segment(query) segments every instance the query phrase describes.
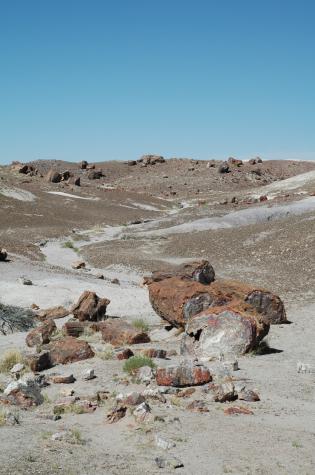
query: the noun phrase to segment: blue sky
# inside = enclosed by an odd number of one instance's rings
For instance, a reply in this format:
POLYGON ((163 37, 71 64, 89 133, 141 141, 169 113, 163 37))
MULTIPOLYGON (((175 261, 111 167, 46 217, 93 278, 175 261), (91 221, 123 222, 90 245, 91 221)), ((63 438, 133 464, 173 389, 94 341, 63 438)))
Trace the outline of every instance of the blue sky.
POLYGON ((7 163, 13 160, 27 161, 40 158, 95 161, 114 159, 134 159, 144 153, 158 153, 167 157, 176 156, 204 159, 234 156, 247 159, 258 154, 266 158, 288 158, 315 159, 315 2, 311 0, 215 0, 53 0, 0 0, 0 162, 7 163))

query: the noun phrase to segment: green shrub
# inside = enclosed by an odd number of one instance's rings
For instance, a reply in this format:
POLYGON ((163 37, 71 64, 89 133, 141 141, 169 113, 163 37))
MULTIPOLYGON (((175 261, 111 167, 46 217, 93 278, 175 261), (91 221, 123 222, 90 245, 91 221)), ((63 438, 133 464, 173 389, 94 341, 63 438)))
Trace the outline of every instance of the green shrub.
POLYGON ((137 330, 144 332, 148 332, 149 330, 149 326, 144 320, 140 318, 133 321, 132 324, 137 330))
POLYGON ((130 374, 134 374, 140 368, 144 366, 150 366, 153 370, 156 366, 152 359, 148 357, 137 355, 138 356, 133 356, 127 360, 125 362, 123 368, 124 371, 130 374))

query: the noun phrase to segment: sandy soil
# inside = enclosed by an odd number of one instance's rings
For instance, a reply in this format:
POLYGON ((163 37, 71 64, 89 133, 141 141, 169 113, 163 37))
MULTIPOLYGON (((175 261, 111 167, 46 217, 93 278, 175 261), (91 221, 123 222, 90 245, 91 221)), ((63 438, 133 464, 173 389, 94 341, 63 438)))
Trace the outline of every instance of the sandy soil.
MULTIPOLYGON (((108 474, 173 473, 174 469, 159 469, 154 461, 155 457, 175 455, 185 466, 174 470, 181 474, 297 474, 309 475, 314 472, 315 412, 315 374, 297 374, 297 362, 315 364, 315 352, 312 335, 315 331, 314 255, 315 221, 314 198, 309 196, 315 189, 315 164, 307 162, 266 162, 261 165, 261 180, 255 180, 249 164, 223 177, 204 162, 174 159, 167 163, 145 168, 118 163, 101 164, 106 178, 89 182, 75 164, 43 162, 37 165, 42 174, 51 167, 74 170, 82 176, 82 188, 44 182, 40 177, 21 177, 5 167, 0 189, 0 240, 10 253, 10 262, 1 262, 0 290, 1 302, 28 308, 33 302, 43 308, 55 305, 70 306, 86 288, 112 300, 107 313, 129 320, 143 318, 150 326, 156 341, 145 346, 178 350, 178 337, 168 337, 160 320, 150 306, 146 289, 141 286, 142 275, 154 269, 167 268, 193 258, 208 258, 220 276, 251 282, 280 294, 286 305, 290 325, 272 326, 268 338, 271 353, 239 358, 240 371, 235 372, 236 381, 244 382, 260 394, 261 402, 240 404, 254 410, 251 416, 225 416, 222 410, 230 404, 209 402, 199 387, 189 400, 169 397, 167 404, 149 401, 156 420, 139 425, 130 414, 116 424, 106 424, 106 416, 117 394, 146 388, 127 380, 122 370, 123 363, 114 359, 104 360, 98 355, 91 360, 53 368, 45 373, 74 374, 77 380, 73 385, 52 385, 43 389, 45 403, 35 409, 19 412, 20 425, 0 427, 0 474, 108 474), (111 397, 92 414, 67 414, 57 421, 49 420, 55 400, 70 386, 79 397, 95 395, 97 391, 108 391, 111 397), (50 440, 53 433, 76 428, 82 439, 71 442, 50 440), (202 414, 189 412, 186 405, 194 399, 206 399, 209 412, 202 414), (158 435, 172 441, 177 445, 168 451, 157 448, 154 439, 158 435), (82 381, 82 371, 92 367, 98 377, 90 381, 82 381), (79 258, 86 261, 86 270, 73 270, 70 265, 79 258), (17 279, 22 276, 32 279, 33 286, 24 286, 17 279), (250 202, 249 198, 267 195, 268 200, 260 203, 250 202), (119 279, 119 285, 110 282, 114 277, 119 279), (105 280, 96 279, 101 271, 105 280), (27 201, 30 192, 35 198, 27 201), (238 202, 230 203, 234 195, 238 202)), ((0 357, 8 349, 16 348, 25 353, 25 333, 15 333, 6 336, 0 335, 0 357)), ((97 353, 104 351, 104 344, 96 337, 90 337, 90 343, 97 353)), ((5 386, 9 379, 8 375, 0 374, 0 386, 5 386)), ((155 360, 158 365, 169 364, 163 360, 155 360)), ((64 319, 56 321, 60 328, 64 319)))

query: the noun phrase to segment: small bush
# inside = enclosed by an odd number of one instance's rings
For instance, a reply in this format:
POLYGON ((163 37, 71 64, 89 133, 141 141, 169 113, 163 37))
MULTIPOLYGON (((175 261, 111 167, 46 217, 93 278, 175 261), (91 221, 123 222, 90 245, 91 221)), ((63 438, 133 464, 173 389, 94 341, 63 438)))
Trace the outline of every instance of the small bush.
POLYGON ((150 366, 153 370, 156 366, 152 359, 148 357, 137 355, 138 356, 133 356, 127 360, 125 362, 123 368, 124 371, 130 374, 134 374, 138 369, 144 366, 150 366))
POLYGON ((82 437, 82 435, 79 429, 75 428, 71 429, 70 430, 70 434, 72 438, 73 439, 69 442, 80 445, 84 445, 85 444, 85 440, 82 437))
POLYGON ((132 324, 134 327, 135 328, 140 331, 145 332, 149 331, 149 325, 142 319, 137 319, 133 321, 132 324))
POLYGON ((3 357, 0 361, 0 372, 3 373, 9 373, 15 364, 19 363, 23 363, 23 358, 21 354, 18 350, 10 350, 5 353, 3 357))

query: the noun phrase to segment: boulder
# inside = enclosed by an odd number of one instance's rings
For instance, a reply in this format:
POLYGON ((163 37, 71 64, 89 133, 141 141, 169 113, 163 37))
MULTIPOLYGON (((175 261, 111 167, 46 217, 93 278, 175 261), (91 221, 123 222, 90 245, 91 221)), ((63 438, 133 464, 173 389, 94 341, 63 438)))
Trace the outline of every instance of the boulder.
POLYGON ((202 365, 198 365, 190 361, 184 361, 179 364, 172 366, 164 368, 158 368, 156 372, 156 381, 158 385, 163 386, 183 387, 188 386, 202 385, 207 383, 211 381, 212 379, 209 369, 202 365))
POLYGON ((65 170, 67 171, 62 172, 62 181, 66 181, 69 180, 69 179, 71 175, 69 170, 65 170))
POLYGON ((80 162, 79 167, 79 168, 84 169, 86 169, 88 165, 88 162, 84 160, 80 162))
POLYGON ((76 318, 80 321, 98 321, 106 319, 106 310, 110 300, 106 298, 101 298, 97 296, 95 292, 85 291, 80 297, 77 303, 73 306, 71 311, 73 314, 74 318, 76 318))
POLYGON ((60 364, 65 364, 83 360, 88 359, 94 357, 94 353, 91 348, 89 344, 84 341, 79 340, 70 336, 68 336, 52 342, 47 346, 49 351, 51 364, 53 365, 60 364))
POLYGON ((128 348, 127 348, 117 353, 117 355, 116 356, 118 360, 124 360, 128 359, 133 356, 134 356, 134 354, 132 350, 128 348))
POLYGON ((53 307, 45 309, 40 310, 37 314, 37 318, 42 321, 50 319, 56 319, 63 318, 69 315, 70 312, 65 307, 61 306, 55 306, 57 307, 53 307))
POLYGON ((245 298, 245 301, 255 308, 258 313, 262 315, 265 321, 271 324, 278 324, 287 323, 287 319, 285 310, 284 305, 280 297, 270 292, 262 290, 253 290, 247 294, 245 298))
POLYGON ((56 170, 50 169, 45 178, 46 181, 49 182, 53 183, 57 183, 61 182, 62 178, 62 174, 56 171, 56 170))
POLYGON ((147 333, 141 330, 136 329, 134 326, 125 321, 121 319, 115 318, 111 318, 97 325, 102 334, 103 341, 110 343, 114 346, 118 346, 129 345, 140 343, 147 343, 151 341, 147 333))
POLYGON ((25 376, 24 378, 17 381, 11 382, 4 391, 4 395, 9 403, 20 406, 25 408, 41 404, 44 400, 39 387, 36 383, 33 378, 29 376, 25 376))
POLYGON ((218 168, 218 172, 221 174, 229 173, 230 171, 229 164, 226 162, 224 162, 220 164, 218 168))
POLYGON ((57 328, 55 322, 51 319, 46 321, 41 325, 39 327, 35 328, 28 333, 26 337, 26 342, 27 346, 31 347, 38 346, 49 343, 51 335, 55 332, 57 328))
POLYGON ((138 161, 145 165, 154 165, 158 163, 164 163, 165 161, 164 157, 162 156, 156 155, 152 155, 148 154, 150 155, 143 155, 138 161))
POLYGON ((37 353, 33 355, 28 356, 27 358, 27 362, 30 369, 35 373, 43 371, 52 367, 52 364, 49 351, 42 351, 41 353, 37 353))
POLYGON ((243 164, 243 161, 239 159, 236 159, 232 157, 229 157, 228 162, 228 164, 239 167, 243 164))
POLYGON ((75 382, 76 380, 73 375, 74 374, 71 374, 67 375, 56 375, 51 377, 51 381, 55 384, 71 384, 75 382))
POLYGON ((8 256, 6 249, 2 248, 2 250, 0 247, 0 261, 6 261, 8 256))
POLYGON ((283 302, 278 296, 264 289, 258 289, 252 286, 235 281, 216 280, 209 285, 203 285, 198 282, 190 281, 177 277, 170 277, 170 278, 148 284, 150 302, 153 308, 159 316, 170 323, 175 326, 184 328, 188 320, 195 315, 205 310, 210 307, 221 307, 222 312, 225 308, 237 310, 241 312, 251 312, 267 323, 286 323, 286 315, 283 302))
POLYGON ((238 311, 231 309, 221 309, 219 306, 214 308, 210 308, 190 319, 186 326, 185 333, 182 338, 181 347, 181 353, 184 355, 188 354, 203 359, 217 358, 223 355, 242 355, 256 348, 269 331, 269 325, 260 319, 253 313, 249 313, 238 311))
POLYGON ((262 159, 259 157, 257 157, 255 158, 251 159, 247 162, 251 165, 254 165, 262 163, 262 159))
POLYGON ((90 171, 89 171, 88 175, 88 179, 92 180, 97 179, 99 179, 104 176, 102 170, 92 170, 90 171))

